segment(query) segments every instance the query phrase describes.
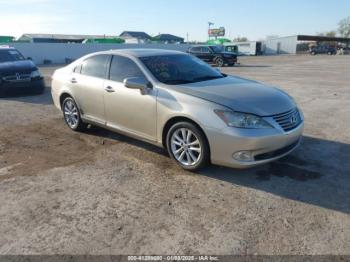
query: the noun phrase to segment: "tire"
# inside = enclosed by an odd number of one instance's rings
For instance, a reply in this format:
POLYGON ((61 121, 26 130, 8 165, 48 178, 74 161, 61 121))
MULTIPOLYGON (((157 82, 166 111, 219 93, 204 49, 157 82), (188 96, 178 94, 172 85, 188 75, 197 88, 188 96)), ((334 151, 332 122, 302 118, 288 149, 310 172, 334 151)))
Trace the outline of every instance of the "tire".
POLYGON ((193 124, 189 122, 180 122, 175 124, 169 129, 166 140, 166 144, 168 152, 171 158, 177 162, 183 169, 191 171, 197 171, 205 167, 209 164, 210 158, 210 150, 209 145, 206 138, 204 134, 198 127, 193 124))
POLYGON ((311 52, 311 56, 312 54, 313 56, 317 54, 315 52, 311 52))
POLYGON ((63 115, 65 122, 70 129, 74 131, 82 131, 86 129, 87 125, 82 121, 79 109, 76 103, 72 97, 68 97, 63 101, 62 105, 62 109, 63 115))
POLYGON ((328 55, 332 55, 332 52, 328 52, 328 55))
POLYGON ((223 58, 219 57, 218 56, 215 60, 215 64, 219 67, 223 67, 224 66, 224 62, 223 58))

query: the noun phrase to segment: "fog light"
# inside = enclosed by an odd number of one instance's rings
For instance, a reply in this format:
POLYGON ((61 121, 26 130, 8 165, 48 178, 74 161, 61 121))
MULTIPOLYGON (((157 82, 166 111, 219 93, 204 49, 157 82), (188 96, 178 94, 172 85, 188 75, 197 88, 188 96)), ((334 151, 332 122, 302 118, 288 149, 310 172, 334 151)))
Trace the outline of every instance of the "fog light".
POLYGON ((254 158, 251 152, 249 151, 239 151, 241 152, 234 153, 233 156, 234 159, 239 161, 248 162, 254 161, 254 158))

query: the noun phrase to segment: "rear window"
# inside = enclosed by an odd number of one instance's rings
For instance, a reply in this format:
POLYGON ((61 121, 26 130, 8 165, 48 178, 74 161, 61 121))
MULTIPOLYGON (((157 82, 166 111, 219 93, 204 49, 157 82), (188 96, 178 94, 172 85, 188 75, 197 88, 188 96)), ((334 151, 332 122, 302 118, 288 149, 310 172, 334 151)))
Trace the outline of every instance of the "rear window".
POLYGON ((22 54, 19 51, 12 49, 8 50, 0 50, 0 63, 3 62, 9 62, 25 60, 25 59, 22 54))

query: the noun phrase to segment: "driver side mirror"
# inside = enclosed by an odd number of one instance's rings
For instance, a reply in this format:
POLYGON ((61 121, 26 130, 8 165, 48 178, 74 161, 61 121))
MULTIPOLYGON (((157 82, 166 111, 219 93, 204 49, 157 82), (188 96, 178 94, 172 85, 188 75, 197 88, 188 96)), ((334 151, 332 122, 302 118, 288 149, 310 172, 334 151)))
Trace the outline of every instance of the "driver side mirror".
POLYGON ((152 84, 145 78, 143 77, 133 77, 129 78, 125 78, 123 82, 125 87, 132 89, 139 89, 142 95, 144 95, 148 94, 149 90, 153 88, 152 84))

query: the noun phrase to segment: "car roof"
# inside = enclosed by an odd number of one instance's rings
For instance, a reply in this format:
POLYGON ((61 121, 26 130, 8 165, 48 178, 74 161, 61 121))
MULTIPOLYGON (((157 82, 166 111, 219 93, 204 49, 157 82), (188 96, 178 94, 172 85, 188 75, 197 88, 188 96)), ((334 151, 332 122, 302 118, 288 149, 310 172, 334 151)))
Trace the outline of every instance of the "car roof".
POLYGON ((159 49, 143 49, 139 48, 141 49, 120 49, 107 51, 101 52, 98 53, 106 54, 110 54, 114 55, 123 54, 130 55, 136 57, 141 57, 154 56, 165 55, 184 54, 184 52, 171 50, 159 49))

